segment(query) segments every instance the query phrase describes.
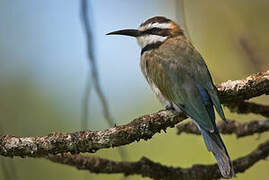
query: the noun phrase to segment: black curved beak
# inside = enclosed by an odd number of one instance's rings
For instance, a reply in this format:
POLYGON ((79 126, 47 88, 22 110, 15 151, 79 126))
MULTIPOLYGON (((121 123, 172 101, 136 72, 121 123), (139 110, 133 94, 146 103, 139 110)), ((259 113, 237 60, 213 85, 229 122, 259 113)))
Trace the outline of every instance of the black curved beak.
POLYGON ((105 35, 122 35, 136 37, 140 36, 141 33, 139 33, 141 32, 135 29, 123 29, 125 30, 120 30, 108 33, 105 35))

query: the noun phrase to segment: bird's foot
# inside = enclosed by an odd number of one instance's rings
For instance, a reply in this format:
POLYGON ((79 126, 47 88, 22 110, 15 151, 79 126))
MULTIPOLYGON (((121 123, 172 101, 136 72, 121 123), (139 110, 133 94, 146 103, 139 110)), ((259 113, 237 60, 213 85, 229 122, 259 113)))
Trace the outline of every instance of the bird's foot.
POLYGON ((169 104, 165 106, 165 110, 170 111, 175 111, 175 109, 172 104, 169 104))
POLYGON ((165 106, 165 108, 166 110, 171 112, 175 115, 178 115, 182 110, 178 108, 175 108, 173 104, 171 103, 165 106))
POLYGON ((177 114, 177 112, 175 108, 174 108, 172 103, 171 103, 165 106, 165 108, 166 110, 172 112, 173 114, 177 114))

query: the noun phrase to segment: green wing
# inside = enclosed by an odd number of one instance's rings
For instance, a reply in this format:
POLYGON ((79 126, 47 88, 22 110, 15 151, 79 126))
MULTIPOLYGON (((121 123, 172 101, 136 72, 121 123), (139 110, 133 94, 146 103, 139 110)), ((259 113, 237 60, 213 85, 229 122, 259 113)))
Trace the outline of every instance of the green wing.
MULTIPOLYGON (((214 127, 214 123, 210 117, 199 91, 198 86, 203 88, 206 90, 222 119, 225 119, 216 91, 209 73, 207 68, 201 56, 195 49, 191 49, 191 51, 182 51, 182 50, 182 46, 178 46, 175 43, 174 49, 170 51, 164 47, 162 51, 151 53, 148 54, 147 63, 147 72, 153 82, 159 89, 164 97, 178 106, 201 126, 209 131, 213 131, 214 127), (181 49, 175 49, 177 48, 181 48, 181 49), (169 56, 166 54, 169 53, 169 56)), ((183 46, 186 49, 187 48, 183 46)))

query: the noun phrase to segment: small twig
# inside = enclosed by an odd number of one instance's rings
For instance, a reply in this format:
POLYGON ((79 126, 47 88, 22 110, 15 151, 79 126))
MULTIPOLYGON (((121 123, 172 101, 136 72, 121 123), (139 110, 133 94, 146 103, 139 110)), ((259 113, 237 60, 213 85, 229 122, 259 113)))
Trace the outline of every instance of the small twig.
MULTIPOLYGON (((84 27, 87 39, 88 58, 91 69, 91 78, 87 78, 87 82, 88 81, 92 78, 94 87, 97 94, 101 102, 103 110, 104 117, 110 127, 113 127, 115 123, 114 122, 109 111, 109 107, 108 106, 107 101, 103 93, 99 80, 99 76, 98 74, 96 61, 94 52, 93 37, 92 35, 88 10, 89 6, 88 4, 88 0, 81 0, 81 15, 82 23, 84 27)), ((84 109, 83 115, 84 114, 82 121, 89 121, 85 118, 89 117, 85 114, 88 114, 88 103, 82 103, 87 107, 82 108, 84 109)), ((90 95, 90 90, 88 82, 86 84, 86 88, 84 97, 87 100, 83 99, 84 102, 88 100, 88 96, 90 95)), ((83 122, 86 124, 88 123, 83 122)))
MULTIPOLYGON (((103 92, 99 81, 99 77, 97 69, 96 61, 94 52, 93 39, 93 38, 90 25, 89 13, 89 9, 90 7, 88 3, 88 0, 81 0, 81 13, 82 23, 84 26, 87 38, 88 57, 91 69, 91 70, 88 74, 84 95, 82 101, 83 106, 82 119, 82 123, 83 129, 87 129, 88 125, 89 103, 90 91, 91 87, 90 80, 92 79, 95 90, 101 102, 103 110, 103 115, 105 119, 109 126, 109 127, 113 127, 115 124, 114 119, 113 121, 112 116, 110 113, 108 104, 103 92)), ((124 148, 119 148, 118 151, 122 159, 126 159, 127 153, 124 148)))
POLYGON ((185 33, 189 40, 192 42, 192 41, 188 27, 186 21, 185 5, 184 0, 176 0, 176 4, 177 8, 176 6, 177 13, 176 11, 177 17, 179 13, 181 15, 181 19, 184 30, 185 33))
POLYGON ((245 53, 246 57, 252 65, 252 67, 254 67, 256 71, 263 71, 264 69, 264 65, 266 61, 262 58, 260 56, 257 52, 257 51, 254 50, 249 41, 245 38, 240 38, 239 40, 239 44, 241 48, 241 50, 245 53))
MULTIPOLYGON (((88 170, 94 173, 103 173, 107 174, 122 173, 126 176, 131 175, 140 175, 144 177, 149 177, 154 179, 177 180, 175 179, 188 180, 209 180, 218 179, 222 178, 218 168, 217 164, 209 165, 194 165, 190 168, 183 168, 179 167, 175 168, 166 166, 159 163, 154 162, 144 157, 138 161, 134 162, 117 162, 110 160, 94 157, 88 157, 80 155, 73 155, 69 153, 64 154, 59 154, 55 156, 48 156, 48 159, 55 162, 72 166, 82 170, 88 170)), ((261 144, 253 151, 247 155, 237 159, 233 161, 234 169, 236 174, 241 173, 252 167, 255 163, 268 157, 269 153, 269 139, 267 141, 261 144)))
MULTIPOLYGON (((269 131, 269 120, 251 121, 246 123, 242 123, 230 120, 229 119, 227 124, 223 121, 218 122, 217 125, 219 132, 223 134, 234 134, 239 138, 255 134, 256 133, 261 134, 259 133, 263 133, 269 131)), ((177 126, 177 134, 179 135, 182 133, 193 134, 200 135, 200 132, 196 125, 192 122, 187 122, 189 123, 184 123, 177 126)))
POLYGON ((258 104, 253 102, 247 102, 243 101, 243 102, 228 104, 224 105, 229 108, 231 112, 235 112, 241 114, 247 114, 252 113, 261 115, 265 117, 269 117, 269 106, 267 105, 258 104))

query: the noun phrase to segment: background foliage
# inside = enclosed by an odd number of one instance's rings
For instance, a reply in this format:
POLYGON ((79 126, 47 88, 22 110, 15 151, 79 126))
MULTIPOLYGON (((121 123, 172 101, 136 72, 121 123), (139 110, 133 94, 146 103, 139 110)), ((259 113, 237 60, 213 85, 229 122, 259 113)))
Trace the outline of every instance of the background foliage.
MULTIPOLYGON (((56 131, 64 132, 71 131, 78 131, 80 127, 81 99, 88 67, 85 43, 85 39, 80 20, 79 1, 15 1, 1 0, 0 6, 0 133, 21 136, 27 136, 46 135, 51 132, 56 131)), ((108 1, 101 0, 92 2, 93 27, 98 65, 102 86, 109 103, 113 117, 118 124, 124 124, 135 117, 159 110, 161 107, 146 83, 139 68, 140 49, 134 40, 126 37, 108 37, 104 35, 108 32, 123 28, 135 28, 143 21, 150 17, 157 15, 163 15, 180 22, 179 2, 173 1, 122 1, 118 0, 108 1)), ((214 1, 210 0, 200 1, 191 0, 184 2, 185 18, 192 41, 199 50, 205 59, 216 83, 232 79, 239 79, 256 72, 268 69, 269 45, 268 37, 269 27, 267 20, 269 16, 269 2, 265 0, 214 1), (242 45, 242 41, 247 43, 259 62, 251 60, 242 45)), ((147 142, 134 143, 127 146, 128 160, 135 161, 144 156, 167 165, 188 167, 195 163, 212 163, 216 161, 207 151, 200 136, 184 135, 177 136, 175 129, 169 129, 167 133, 155 135, 153 139, 147 142)), ((53 163, 43 159, 17 158, 11 159, 0 157, 2 172, 5 168, 19 179, 84 179, 97 179, 112 178, 112 175, 97 175, 53 163)), ((260 137, 254 136, 237 140, 234 136, 224 136, 224 140, 233 159, 250 152, 260 143, 269 138, 268 133, 260 137)), ((100 105, 94 94, 91 99, 89 125, 89 129, 102 129, 108 128, 102 116, 100 105)), ((269 165, 268 161, 261 161, 244 174, 239 174, 236 179, 266 179, 267 171, 269 165)), ((240 115, 232 114, 226 109, 226 116, 230 119, 235 119, 242 122, 254 119, 264 120, 264 117, 253 115, 240 115)), ((95 155, 115 160, 121 160, 116 149, 100 150, 95 155)), ((269 98, 262 96, 253 101, 263 103, 268 102, 269 98)), ((122 175, 113 175, 118 180, 122 175)), ((141 178, 137 176, 127 179, 136 179, 141 178)), ((4 178, 0 172, 0 179, 4 178)))

